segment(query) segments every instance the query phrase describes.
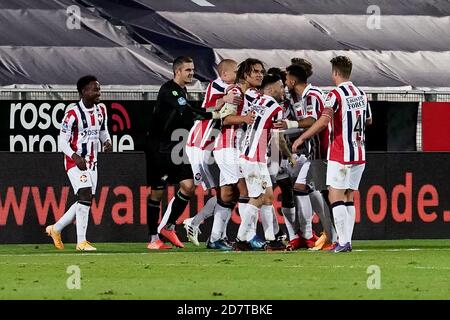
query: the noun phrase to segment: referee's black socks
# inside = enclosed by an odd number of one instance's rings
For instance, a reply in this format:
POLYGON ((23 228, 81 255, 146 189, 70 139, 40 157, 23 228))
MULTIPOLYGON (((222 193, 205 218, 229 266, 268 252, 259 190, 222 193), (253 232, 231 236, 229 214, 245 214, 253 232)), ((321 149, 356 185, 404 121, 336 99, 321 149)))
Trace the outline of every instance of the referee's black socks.
POLYGON ((147 205, 147 221, 149 233, 149 239, 151 242, 151 237, 152 235, 156 235, 158 234, 157 230, 160 211, 160 201, 157 201, 149 199, 147 205))
POLYGON ((176 193, 175 197, 167 223, 168 224, 175 224, 177 219, 181 216, 189 202, 190 198, 189 196, 185 195, 180 190, 176 193))

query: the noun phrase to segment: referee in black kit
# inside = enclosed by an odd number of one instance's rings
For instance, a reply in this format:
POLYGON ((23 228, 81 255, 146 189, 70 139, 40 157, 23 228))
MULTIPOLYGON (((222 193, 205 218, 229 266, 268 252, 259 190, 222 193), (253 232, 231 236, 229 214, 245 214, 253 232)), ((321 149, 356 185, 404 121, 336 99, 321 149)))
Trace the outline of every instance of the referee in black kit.
POLYGON ((192 82, 194 73, 194 64, 192 58, 183 56, 175 59, 173 65, 174 78, 162 85, 159 91, 149 131, 146 150, 147 168, 147 182, 151 189, 147 210, 147 222, 149 230, 149 242, 147 248, 153 250, 168 249, 172 248, 160 240, 158 234, 162 235, 174 245, 181 248, 185 246, 177 237, 175 230, 176 221, 183 212, 195 190, 191 165, 185 159, 179 164, 174 164, 173 160, 179 160, 182 156, 180 152, 180 141, 172 141, 172 133, 178 129, 184 129, 184 136, 182 148, 184 156, 187 135, 195 120, 202 119, 220 118, 219 112, 209 112, 191 107, 187 101, 186 85, 192 82), (168 184, 179 184, 179 190, 169 203, 161 222, 158 227, 161 199, 168 184))

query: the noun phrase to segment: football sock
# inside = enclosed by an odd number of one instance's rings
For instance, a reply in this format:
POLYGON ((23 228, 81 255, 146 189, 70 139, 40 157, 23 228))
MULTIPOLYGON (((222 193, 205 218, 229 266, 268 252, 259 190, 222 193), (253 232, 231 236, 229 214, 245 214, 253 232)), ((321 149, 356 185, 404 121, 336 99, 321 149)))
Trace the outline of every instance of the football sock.
POLYGON ((344 202, 342 201, 338 201, 331 204, 332 208, 335 225, 335 226, 337 233, 339 244, 342 246, 346 244, 349 240, 348 241, 347 222, 347 215, 348 215, 346 207, 344 202))
POLYGON ((59 221, 55 223, 54 228, 55 231, 60 232, 68 225, 74 221, 76 214, 76 208, 77 202, 75 202, 66 212, 59 220, 59 221))
POLYGON ((355 221, 355 210, 354 203, 353 201, 351 202, 345 202, 345 205, 347 210, 347 214, 348 232, 348 236, 347 234, 348 242, 350 242, 351 244, 352 237, 355 221))
POLYGON ((193 225, 198 227, 202 222, 213 215, 215 211, 215 207, 217 203, 217 197, 214 196, 209 199, 208 200, 203 207, 194 217, 192 221, 193 225))
POLYGON ((76 223, 77 239, 77 243, 82 243, 80 242, 86 241, 86 235, 88 223, 89 213, 91 202, 78 201, 76 207, 76 223))
POLYGON ((160 238, 157 236, 158 232, 158 223, 160 212, 160 201, 157 201, 149 199, 147 203, 147 220, 149 239, 152 242, 157 240, 160 238), (155 240, 154 236, 158 237, 155 240))
POLYGON ((297 208, 299 216, 299 220, 305 224, 301 224, 301 229, 303 238, 308 239, 312 238, 312 207, 308 191, 294 190, 296 201, 297 208))

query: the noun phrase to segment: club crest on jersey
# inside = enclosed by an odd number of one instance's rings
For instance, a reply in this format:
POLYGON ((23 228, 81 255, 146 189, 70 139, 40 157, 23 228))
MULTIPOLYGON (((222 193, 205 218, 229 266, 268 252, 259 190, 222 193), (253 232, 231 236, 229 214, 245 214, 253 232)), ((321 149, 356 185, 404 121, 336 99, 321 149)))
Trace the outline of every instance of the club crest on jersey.
POLYGON ((187 103, 185 98, 183 97, 179 97, 177 101, 180 106, 185 106, 186 104, 187 103))
POLYGON ((84 174, 80 176, 80 180, 82 183, 86 183, 87 181, 87 176, 84 174))

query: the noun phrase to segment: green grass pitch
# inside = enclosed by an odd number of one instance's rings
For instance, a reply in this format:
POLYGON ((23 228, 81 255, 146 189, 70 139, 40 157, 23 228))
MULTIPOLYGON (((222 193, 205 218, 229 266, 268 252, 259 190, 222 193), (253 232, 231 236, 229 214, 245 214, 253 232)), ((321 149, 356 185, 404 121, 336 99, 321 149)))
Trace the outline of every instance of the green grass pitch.
POLYGON ((143 243, 95 243, 99 251, 91 253, 75 252, 75 244, 66 244, 65 250, 59 251, 49 244, 29 245, 0 245, 0 299, 159 299, 163 300, 178 299, 186 300, 269 299, 281 300, 298 299, 450 299, 450 240, 402 240, 397 241, 354 241, 354 252, 337 254, 322 252, 299 251, 291 252, 217 252, 188 244, 185 249, 175 249, 159 252, 149 252, 143 243), (74 268, 80 271, 80 289, 68 289, 76 284, 74 268))

